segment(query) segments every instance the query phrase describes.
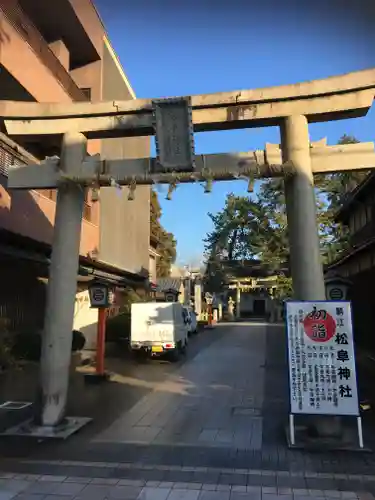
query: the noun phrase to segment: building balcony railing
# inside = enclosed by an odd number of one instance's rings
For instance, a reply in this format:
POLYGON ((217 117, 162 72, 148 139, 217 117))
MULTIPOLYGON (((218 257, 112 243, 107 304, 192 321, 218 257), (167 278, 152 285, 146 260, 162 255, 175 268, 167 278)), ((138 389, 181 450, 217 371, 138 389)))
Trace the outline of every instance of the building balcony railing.
POLYGON ((46 67, 49 69, 74 101, 88 101, 87 97, 81 90, 53 52, 38 30, 24 12, 19 5, 15 4, 7 6, 1 4, 1 10, 9 21, 22 37, 26 41, 46 67))
MULTIPOLYGON (((2 134, 0 134, 0 175, 8 178, 8 173, 11 168, 28 164, 28 160, 31 161, 38 162, 38 160, 31 155, 20 148, 12 141, 2 134)), ((92 217, 92 206, 85 200, 83 212, 83 218, 88 221, 91 221, 92 217)), ((56 202, 57 196, 57 191, 53 189, 47 190, 40 190, 41 194, 56 202)))
MULTIPOLYGON (((27 159, 20 153, 15 145, 13 145, 11 141, 1 134, 0 135, 0 174, 8 178, 8 173, 10 168, 27 164, 27 159)), ((31 160, 31 154, 30 157, 31 160)))

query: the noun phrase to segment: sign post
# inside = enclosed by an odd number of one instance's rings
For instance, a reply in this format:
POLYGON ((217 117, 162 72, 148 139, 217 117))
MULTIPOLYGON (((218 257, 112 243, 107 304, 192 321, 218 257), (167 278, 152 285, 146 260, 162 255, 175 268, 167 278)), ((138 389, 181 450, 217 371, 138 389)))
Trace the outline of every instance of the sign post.
POLYGON ((90 374, 88 381, 89 380, 101 381, 109 378, 105 370, 105 338, 106 326, 107 308, 114 303, 114 294, 110 287, 105 283, 98 281, 94 281, 89 286, 89 292, 91 307, 98 309, 97 345, 96 352, 96 370, 95 374, 90 374))
POLYGON ((351 305, 349 301, 326 301, 308 302, 288 301, 286 305, 289 371, 290 399, 289 431, 291 446, 295 445, 294 415, 349 416, 356 417, 358 434, 359 447, 363 448, 362 422, 359 412, 355 358, 354 353, 351 305))

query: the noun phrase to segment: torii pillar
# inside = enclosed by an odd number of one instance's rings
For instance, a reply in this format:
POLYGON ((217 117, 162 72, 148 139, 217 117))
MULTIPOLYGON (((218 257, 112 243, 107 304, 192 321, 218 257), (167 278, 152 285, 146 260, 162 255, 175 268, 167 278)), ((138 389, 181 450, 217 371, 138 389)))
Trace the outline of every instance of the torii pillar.
MULTIPOLYGON (((291 270, 293 285, 293 294, 295 299, 310 301, 326 300, 324 277, 320 249, 313 176, 311 165, 309 132, 307 118, 302 115, 286 117, 281 126, 281 143, 283 160, 293 162, 294 170, 293 174, 284 178, 285 188, 286 207, 288 223, 291 270)), ((317 419, 312 418, 312 423, 320 436, 339 436, 341 432, 341 417, 320 417, 317 419)))
MULTIPOLYGON (((60 437, 66 437, 91 419, 65 418, 69 378, 69 370, 71 358, 72 334, 77 274, 79 263, 79 253, 84 195, 84 189, 71 181, 58 188, 52 251, 42 345, 39 388, 37 396, 35 422, 37 427, 33 432, 37 435, 60 437)), ((64 134, 62 142, 60 167, 67 175, 81 165, 86 156, 87 139, 80 133, 69 132, 64 134)))
POLYGON ((310 143, 307 118, 302 115, 286 117, 281 126, 281 141, 283 161, 292 161, 294 168, 294 174, 285 177, 285 192, 289 237, 291 270, 294 294, 295 299, 308 301, 325 300, 325 290, 323 268, 320 253, 320 248, 316 212, 316 203, 310 153, 310 143))

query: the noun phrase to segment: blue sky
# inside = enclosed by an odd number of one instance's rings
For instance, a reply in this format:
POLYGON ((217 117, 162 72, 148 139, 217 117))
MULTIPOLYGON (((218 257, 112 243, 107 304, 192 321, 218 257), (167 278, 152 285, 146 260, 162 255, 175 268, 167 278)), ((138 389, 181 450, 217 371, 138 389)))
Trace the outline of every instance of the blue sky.
MULTIPOLYGON (((322 2, 253 0, 247 2, 238 0, 199 0, 180 0, 176 3, 169 0, 95 0, 115 50, 138 97, 162 97, 198 94, 279 85, 320 78, 375 66, 375 20, 364 3, 360 8, 361 2, 351 7, 335 0, 322 2)), ((196 184, 179 186, 171 201, 165 201, 165 191, 158 193, 163 211, 162 222, 166 229, 174 233, 178 243, 178 262, 184 264, 199 259, 203 251, 203 239, 212 226, 207 213, 221 210, 227 193, 246 194, 246 183, 242 181, 214 183, 212 195, 203 194, 203 186, 196 184)), ((196 153, 242 151, 263 148, 266 142, 279 142, 278 128, 244 130, 195 134, 196 153)), ((375 126, 375 111, 371 111, 365 118, 310 125, 311 140, 317 140, 326 136, 330 144, 334 144, 344 132, 364 141, 374 140, 375 126)))

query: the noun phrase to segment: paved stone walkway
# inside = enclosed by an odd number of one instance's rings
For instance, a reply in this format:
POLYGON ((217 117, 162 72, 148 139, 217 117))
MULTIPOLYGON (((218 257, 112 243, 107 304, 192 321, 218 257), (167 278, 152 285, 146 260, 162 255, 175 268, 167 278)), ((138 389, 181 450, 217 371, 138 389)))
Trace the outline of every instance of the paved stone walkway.
POLYGON ((260 450, 262 446, 262 421, 261 410, 263 405, 266 341, 266 326, 233 327, 228 333, 181 368, 178 373, 156 387, 155 391, 144 398, 127 413, 114 422, 112 426, 96 438, 93 442, 136 443, 150 446, 159 445, 206 447, 221 447, 240 450, 260 450))
MULTIPOLYGON (((286 364, 285 335, 282 328, 263 324, 242 324, 233 326, 222 325, 217 327, 218 339, 190 359, 141 399, 128 411, 113 421, 109 427, 84 441, 73 437, 64 444, 44 447, 27 459, 1 460, 0 499, 74 499, 91 500, 118 499, 165 500, 258 500, 297 500, 341 498, 370 500, 375 492, 375 462, 373 453, 310 453, 288 449, 282 429, 288 414, 288 382, 286 364)), ((372 437, 365 425, 365 439, 370 445, 372 437)))
MULTIPOLYGON (((282 486, 263 486, 231 484, 229 480, 204 483, 194 482, 189 483, 138 479, 129 479, 94 477, 88 475, 79 477, 47 475, 0 473, 0 500, 87 500, 139 500, 303 500, 332 500, 337 499, 356 500, 373 500, 373 495, 368 491, 364 490, 356 491, 332 489, 331 490, 299 488, 293 488, 282 486)), ((229 479, 230 473, 225 473, 229 479)))

